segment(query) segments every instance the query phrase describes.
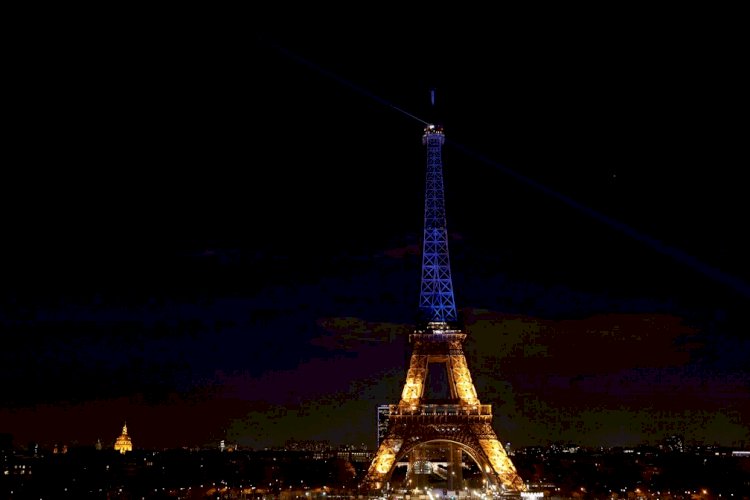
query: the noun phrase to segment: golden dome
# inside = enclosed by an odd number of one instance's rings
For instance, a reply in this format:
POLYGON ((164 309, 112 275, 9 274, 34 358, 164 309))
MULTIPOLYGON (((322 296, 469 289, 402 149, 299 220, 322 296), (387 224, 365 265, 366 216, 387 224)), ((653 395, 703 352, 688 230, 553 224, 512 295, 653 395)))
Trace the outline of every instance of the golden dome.
POLYGON ((116 440, 114 445, 114 449, 122 454, 132 450, 132 442, 130 437, 127 432, 127 427, 126 422, 123 426, 122 433, 116 440))

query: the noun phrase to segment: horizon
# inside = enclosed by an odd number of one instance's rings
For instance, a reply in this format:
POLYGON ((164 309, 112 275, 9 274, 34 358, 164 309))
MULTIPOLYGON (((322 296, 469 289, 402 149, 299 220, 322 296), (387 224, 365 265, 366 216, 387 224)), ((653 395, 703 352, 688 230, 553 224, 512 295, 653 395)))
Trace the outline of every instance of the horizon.
MULTIPOLYGON (((370 447, 363 443, 332 443, 326 440, 303 439, 303 440, 290 439, 283 443, 259 448, 250 446, 246 446, 225 440, 224 445, 226 449, 221 450, 221 440, 202 444, 196 443, 174 447, 137 446, 134 439, 133 450, 127 453, 138 452, 151 452, 175 450, 198 451, 219 451, 226 452, 249 451, 274 451, 307 452, 314 451, 305 446, 327 451, 364 451, 373 453, 377 451, 377 447, 370 447)), ((503 443, 503 447, 507 445, 511 455, 516 452, 540 448, 574 448, 581 451, 609 450, 645 448, 662 448, 668 446, 671 439, 678 438, 684 448, 712 449, 720 448, 726 450, 742 451, 748 448, 745 443, 737 443, 728 445, 716 443, 709 443, 692 440, 683 440, 681 435, 666 435, 662 438, 654 441, 645 441, 628 445, 585 445, 575 442, 562 440, 518 446, 514 446, 510 443, 503 443)), ((76 440, 67 441, 57 440, 53 442, 43 443, 31 440, 25 444, 16 444, 14 439, 12 449, 16 451, 32 451, 32 447, 36 447, 40 451, 51 452, 57 447, 60 451, 56 454, 63 454, 75 449, 90 448, 96 448, 98 442, 88 442, 84 443, 76 440), (61 451, 64 446, 67 451, 61 451)), ((109 451, 119 454, 121 453, 113 448, 116 438, 106 441, 101 441, 101 451, 109 451)), ((684 451, 670 449, 665 451, 683 453, 684 451)), ((568 449, 560 452, 565 453, 574 453, 568 449)))

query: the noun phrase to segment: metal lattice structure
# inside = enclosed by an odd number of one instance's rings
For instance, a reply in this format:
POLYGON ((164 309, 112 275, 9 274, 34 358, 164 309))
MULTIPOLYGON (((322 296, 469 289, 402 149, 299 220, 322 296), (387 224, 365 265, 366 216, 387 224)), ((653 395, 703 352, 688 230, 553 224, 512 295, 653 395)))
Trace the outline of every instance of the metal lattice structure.
POLYGON ((427 149, 427 165, 424 216, 424 230, 422 252, 422 270, 419 308, 423 319, 429 322, 456 322, 457 314, 451 275, 448 245, 442 161, 442 146, 445 140, 442 128, 430 124, 424 130, 423 143, 427 149))
POLYGON ((400 401, 397 405, 378 407, 388 426, 361 486, 368 492, 379 496, 394 486, 393 475, 398 465, 405 466, 407 472, 399 488, 416 492, 428 488, 430 476, 436 477, 441 489, 455 490, 467 485, 470 480, 463 481, 468 458, 477 466, 482 478, 477 484, 489 494, 516 495, 527 489, 492 427, 492 406, 480 403, 463 351, 466 335, 462 330, 451 325, 457 318, 450 272, 443 187, 441 151, 444 140, 442 128, 427 125, 422 141, 427 147, 427 172, 424 239, 420 309, 428 321, 411 333, 412 354, 400 401), (448 391, 437 399, 427 390, 432 365, 443 370, 448 391), (442 452, 441 458, 434 458, 437 448, 442 452))

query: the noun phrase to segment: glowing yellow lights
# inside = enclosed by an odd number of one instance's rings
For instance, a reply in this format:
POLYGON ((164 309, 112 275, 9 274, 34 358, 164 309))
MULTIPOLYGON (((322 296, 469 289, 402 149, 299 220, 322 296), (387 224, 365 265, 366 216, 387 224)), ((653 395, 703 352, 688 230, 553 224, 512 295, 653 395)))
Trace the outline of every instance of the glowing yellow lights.
MULTIPOLYGON (((417 330, 409 337, 414 346, 399 406, 391 405, 387 436, 382 442, 362 483, 368 489, 379 489, 389 481, 396 465, 396 461, 405 458, 400 446, 407 444, 410 463, 422 460, 419 450, 429 442, 451 441, 469 455, 486 474, 483 483, 485 487, 524 492, 527 488, 491 427, 492 405, 481 405, 462 348, 466 334, 459 330, 450 329, 445 325, 434 323, 428 333, 423 330, 417 330), (437 365, 445 369, 450 401, 445 402, 431 394, 425 394, 429 369, 437 365)), ((406 477, 395 482, 412 487, 412 477, 406 477)), ((424 485, 416 485, 420 493, 424 485)), ((453 481, 458 480, 453 470, 453 481)))
POLYGON ((413 355, 411 359, 406 381, 402 393, 402 404, 407 404, 414 405, 418 404, 422 396, 427 370, 428 357, 424 355, 413 355))
POLYGON ((370 469, 370 473, 374 473, 381 477, 385 476, 391 469, 396 459, 396 453, 400 448, 402 443, 400 440, 386 439, 380 445, 377 456, 371 465, 370 469))
POLYGON ((133 450, 131 438, 128 434, 126 422, 123 426, 122 433, 116 440, 114 445, 114 449, 122 454, 133 450))
POLYGON ((457 394, 462 402, 469 405, 478 405, 479 401, 477 395, 464 355, 458 356, 451 356, 451 368, 457 394))
POLYGON ((492 467, 498 475, 501 483, 505 487, 519 491, 526 491, 526 486, 523 481, 517 473, 515 467, 497 439, 478 439, 481 446, 488 457, 492 467))

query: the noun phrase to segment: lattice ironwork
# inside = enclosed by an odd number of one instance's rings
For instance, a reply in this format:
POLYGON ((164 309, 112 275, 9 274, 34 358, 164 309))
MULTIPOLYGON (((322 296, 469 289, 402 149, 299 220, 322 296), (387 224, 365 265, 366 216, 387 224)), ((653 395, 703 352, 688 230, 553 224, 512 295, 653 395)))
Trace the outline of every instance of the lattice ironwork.
POLYGON ((435 322, 456 322, 457 313, 451 275, 448 245, 448 237, 446 220, 442 160, 442 146, 445 141, 442 128, 429 124, 424 130, 423 141, 427 148, 427 165, 424 216, 424 230, 422 250, 422 271, 419 309, 423 320, 435 322))
POLYGON ((465 333, 455 330, 450 334, 416 332, 411 335, 412 351, 408 373, 399 404, 389 406, 388 430, 362 483, 368 490, 381 490, 389 480, 396 464, 417 447, 436 442, 448 442, 460 445, 470 457, 474 459, 490 485, 495 485, 509 492, 525 491, 525 485, 498 439, 492 425, 491 405, 480 404, 462 348, 465 333), (425 397, 425 387, 429 370, 428 365, 438 363, 447 369, 452 404, 436 404, 425 397))

